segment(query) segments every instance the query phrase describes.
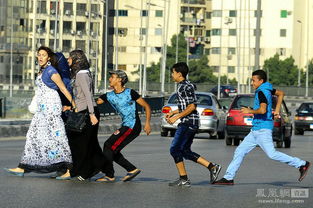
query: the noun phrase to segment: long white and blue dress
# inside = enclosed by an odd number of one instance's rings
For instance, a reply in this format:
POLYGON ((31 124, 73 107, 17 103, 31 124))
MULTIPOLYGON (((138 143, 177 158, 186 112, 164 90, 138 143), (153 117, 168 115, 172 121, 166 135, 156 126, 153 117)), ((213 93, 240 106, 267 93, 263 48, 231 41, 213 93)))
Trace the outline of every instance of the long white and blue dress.
POLYGON ((64 171, 72 166, 72 158, 67 136, 66 135, 64 123, 61 117, 62 109, 61 101, 57 91, 57 88, 51 79, 52 74, 59 73, 52 66, 48 66, 43 71, 36 79, 36 85, 38 86, 37 93, 37 109, 35 114, 32 119, 29 129, 26 136, 27 137, 23 155, 18 167, 23 168, 27 172, 48 173, 58 171, 64 171), (50 85, 50 88, 46 85, 50 85))

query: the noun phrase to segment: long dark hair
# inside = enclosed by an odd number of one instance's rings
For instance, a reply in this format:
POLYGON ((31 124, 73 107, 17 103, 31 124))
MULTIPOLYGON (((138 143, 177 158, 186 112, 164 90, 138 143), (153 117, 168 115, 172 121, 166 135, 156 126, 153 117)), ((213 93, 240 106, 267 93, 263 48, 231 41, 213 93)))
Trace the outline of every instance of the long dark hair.
POLYGON ((43 50, 47 52, 48 56, 51 59, 49 60, 51 64, 54 68, 58 70, 57 63, 57 59, 55 53, 49 48, 45 46, 40 46, 37 51, 37 53, 41 50, 43 50))
POLYGON ((70 66, 71 70, 71 77, 72 79, 75 78, 76 74, 81 70, 85 70, 90 68, 90 65, 87 58, 85 54, 82 50, 72 50, 69 55, 72 60, 72 65, 70 66))

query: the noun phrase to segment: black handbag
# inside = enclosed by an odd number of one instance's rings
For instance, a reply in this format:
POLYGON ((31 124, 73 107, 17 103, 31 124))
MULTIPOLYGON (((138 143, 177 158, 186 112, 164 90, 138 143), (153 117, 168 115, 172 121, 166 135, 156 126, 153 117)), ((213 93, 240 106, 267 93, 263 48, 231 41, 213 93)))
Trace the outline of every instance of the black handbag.
POLYGON ((77 112, 68 111, 68 116, 67 120, 65 124, 65 128, 68 130, 76 132, 82 132, 83 130, 86 126, 87 125, 86 120, 87 116, 87 112, 75 113, 77 112))

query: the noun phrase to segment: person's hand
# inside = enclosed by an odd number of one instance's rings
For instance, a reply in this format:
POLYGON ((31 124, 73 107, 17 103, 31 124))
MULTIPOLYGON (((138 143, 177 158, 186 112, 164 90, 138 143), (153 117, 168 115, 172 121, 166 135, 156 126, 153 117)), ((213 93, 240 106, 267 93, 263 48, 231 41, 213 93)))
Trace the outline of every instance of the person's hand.
POLYGON ((279 112, 275 111, 274 112, 274 119, 279 119, 280 117, 280 116, 279 112))
POLYGON ((146 123, 144 129, 144 130, 148 136, 151 132, 151 128, 150 123, 146 123))
POLYGON ((251 109, 246 107, 242 107, 241 109, 241 113, 245 113, 246 114, 251 113, 251 111, 250 113, 251 109))
POLYGON ((90 120, 92 125, 96 125, 98 123, 98 119, 97 118, 94 114, 90 114, 90 120))
POLYGON ((64 112, 68 110, 71 110, 71 106, 63 106, 62 109, 63 113, 64 112))
POLYGON ((166 119, 169 124, 174 124, 179 118, 177 115, 176 116, 172 116, 166 119))
POLYGON ((167 120, 169 118, 173 116, 173 114, 171 110, 170 112, 165 115, 165 119, 167 120))

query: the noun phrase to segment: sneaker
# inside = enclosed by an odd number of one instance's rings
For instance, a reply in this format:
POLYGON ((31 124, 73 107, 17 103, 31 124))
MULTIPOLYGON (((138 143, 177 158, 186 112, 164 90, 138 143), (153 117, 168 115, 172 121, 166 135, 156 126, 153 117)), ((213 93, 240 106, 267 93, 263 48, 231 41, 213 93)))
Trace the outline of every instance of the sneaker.
POLYGON ((307 174, 308 170, 310 167, 310 162, 306 161, 306 164, 303 166, 302 166, 299 168, 300 176, 298 180, 301 181, 302 181, 307 174))
POLYGON ((213 184, 222 185, 234 185, 234 181, 232 180, 228 180, 224 178, 223 178, 219 180, 214 182, 213 184))
POLYGON ((221 166, 217 164, 214 164, 212 168, 210 170, 210 183, 211 183, 213 184, 216 180, 218 178, 218 174, 219 174, 221 170, 221 166))
POLYGON ((175 186, 190 187, 191 185, 191 183, 189 179, 186 180, 179 178, 173 181, 168 184, 170 186, 175 186))

